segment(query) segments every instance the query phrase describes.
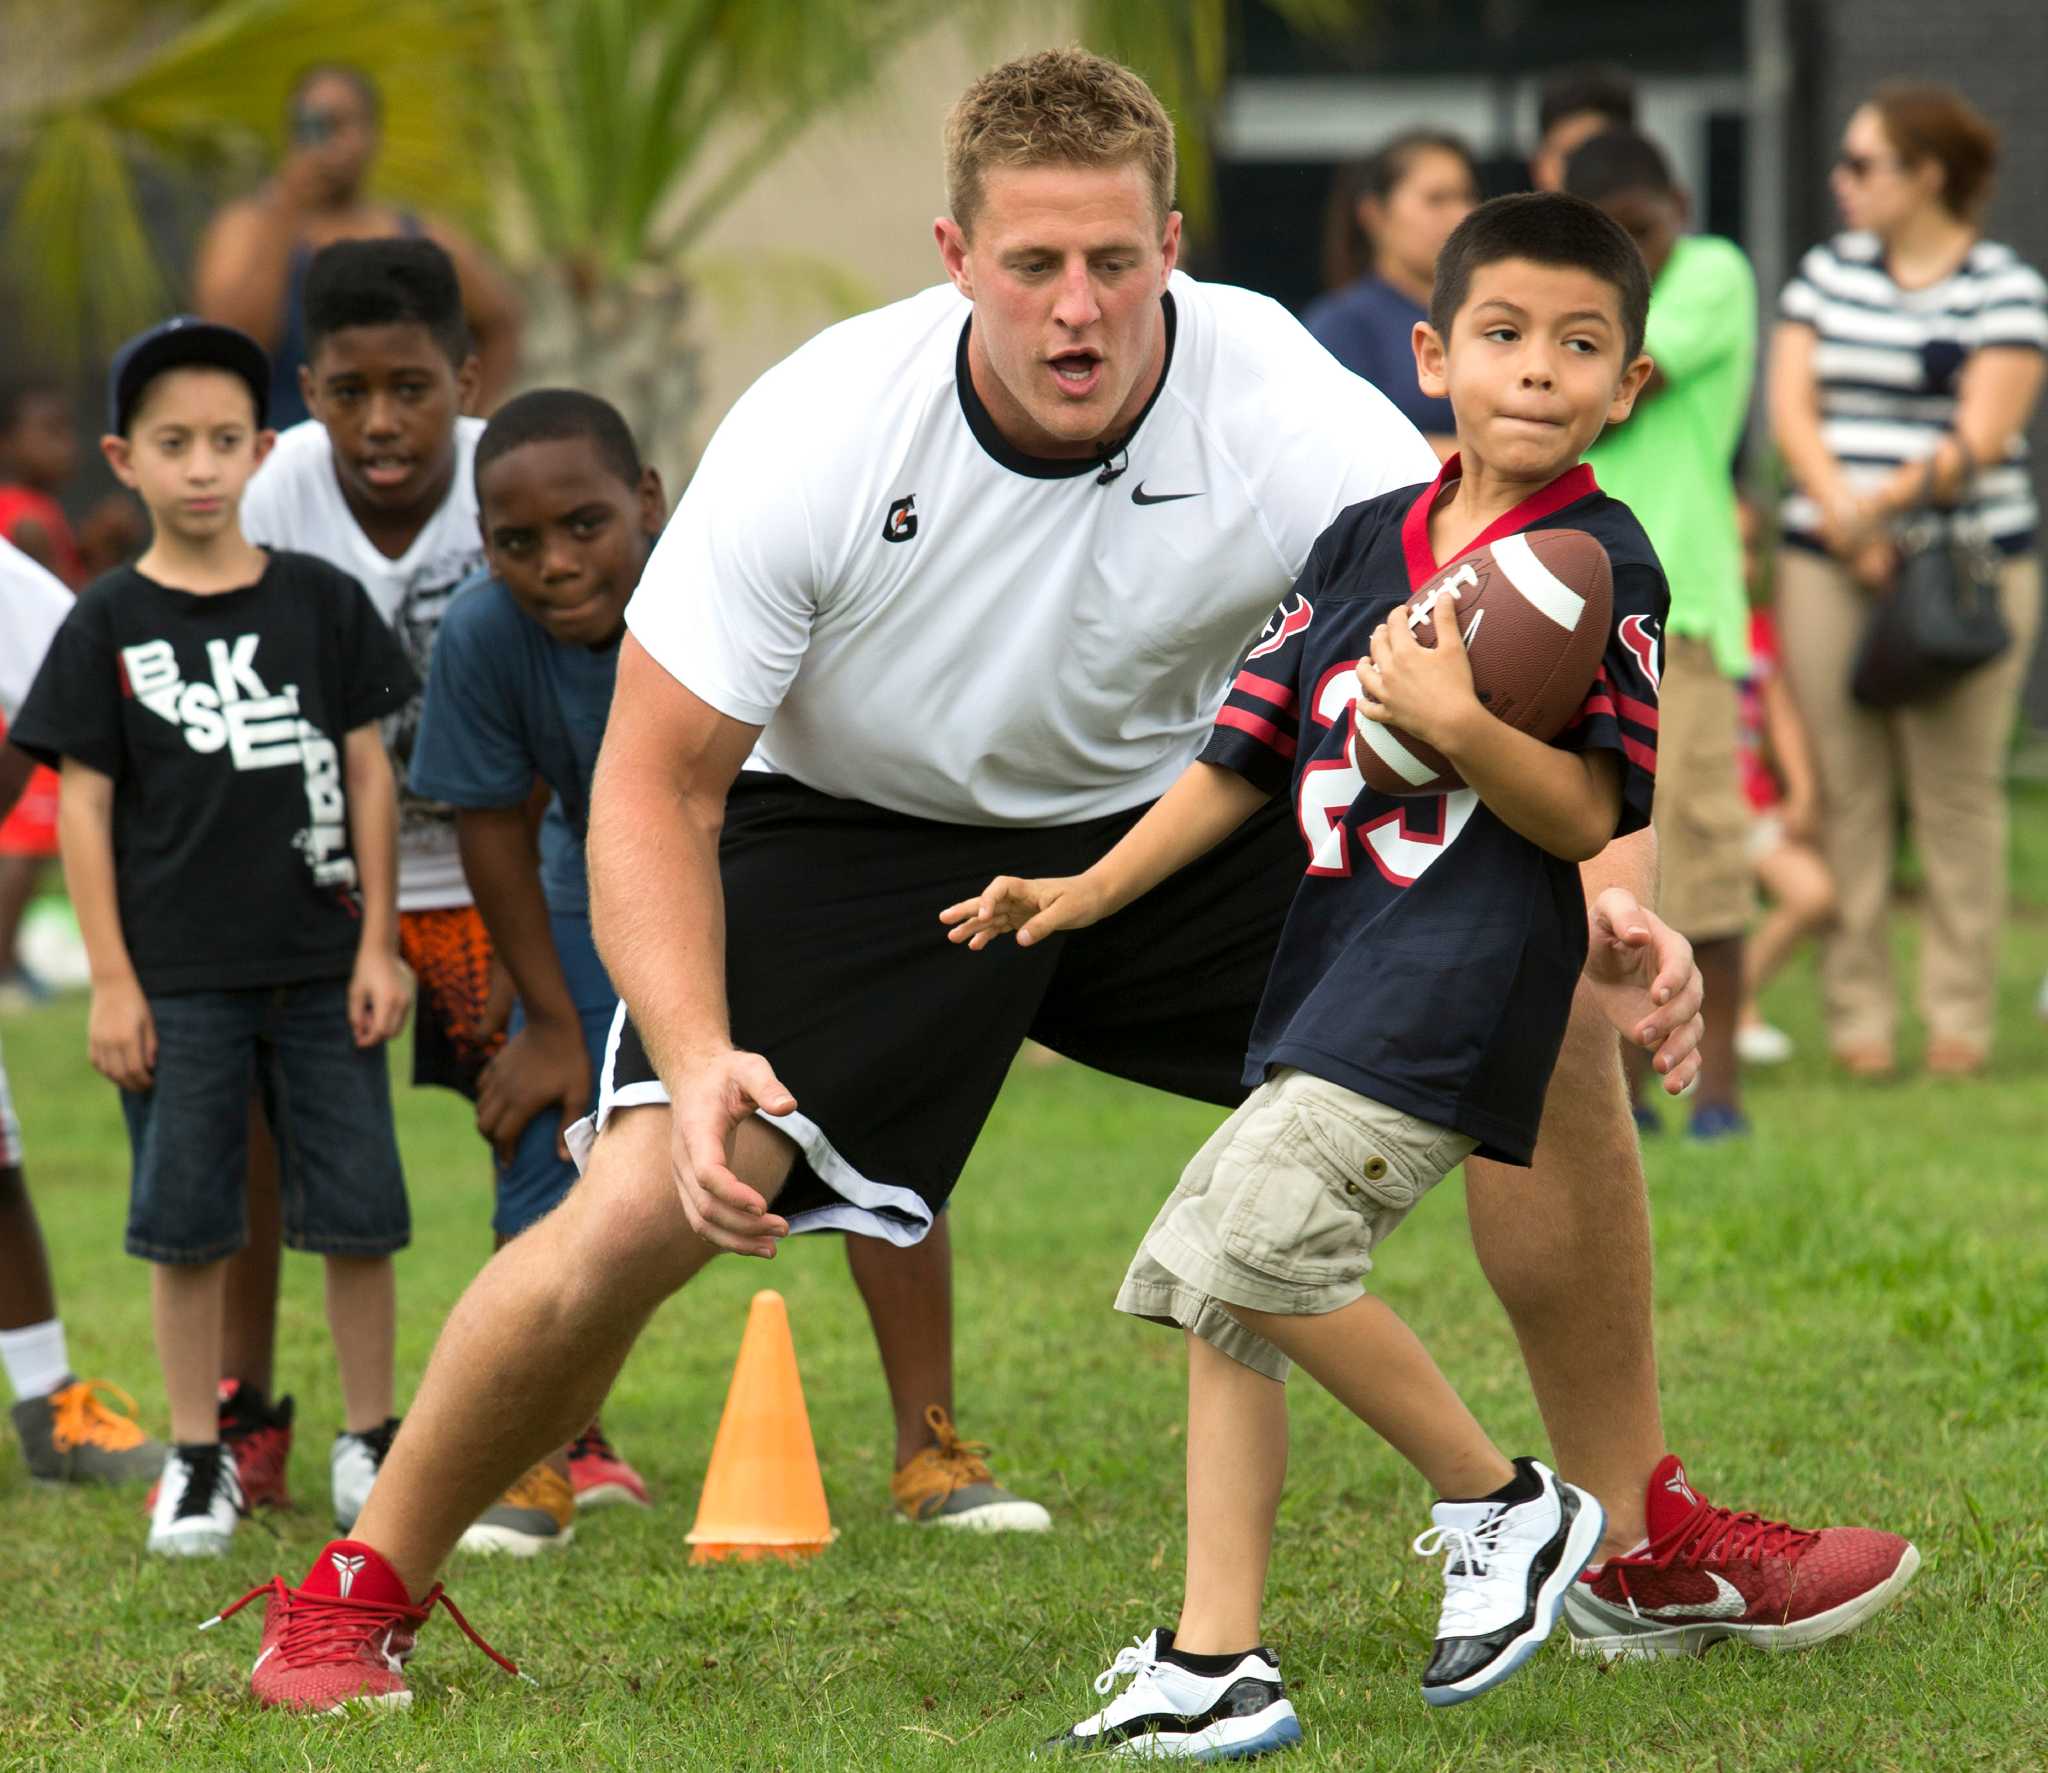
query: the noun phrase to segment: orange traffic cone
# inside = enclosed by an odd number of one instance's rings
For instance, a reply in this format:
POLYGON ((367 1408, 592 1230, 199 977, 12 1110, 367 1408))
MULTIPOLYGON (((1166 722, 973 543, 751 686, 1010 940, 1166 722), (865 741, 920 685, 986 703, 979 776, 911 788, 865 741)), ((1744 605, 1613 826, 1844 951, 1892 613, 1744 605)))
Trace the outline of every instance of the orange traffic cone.
POLYGON ((792 1561, 820 1553, 834 1538, 783 1298, 765 1289, 754 1296, 691 1533, 691 1563, 776 1557, 792 1561))

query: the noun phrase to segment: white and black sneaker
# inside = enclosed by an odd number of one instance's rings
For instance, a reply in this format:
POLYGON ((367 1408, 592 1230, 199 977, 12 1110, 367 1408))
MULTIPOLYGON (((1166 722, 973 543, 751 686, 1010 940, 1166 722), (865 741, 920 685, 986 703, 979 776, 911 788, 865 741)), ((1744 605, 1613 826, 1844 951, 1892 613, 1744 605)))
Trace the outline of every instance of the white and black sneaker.
POLYGON ((1517 1479, 1491 1497, 1470 1501, 1440 1501, 1431 1508, 1434 1526, 1413 1541, 1418 1556, 1445 1556, 1445 1593, 1434 1653, 1422 1677, 1423 1696, 1431 1706, 1449 1706, 1475 1697, 1508 1678, 1534 1653, 1556 1624, 1567 1593, 1596 1550, 1605 1526, 1602 1505, 1588 1492, 1561 1481, 1542 1463, 1527 1457, 1516 1459, 1517 1479))
POLYGON ((173 1446, 167 1453, 152 1505, 146 1547, 150 1553, 168 1556, 222 1556, 226 1552, 243 1509, 243 1494, 233 1459, 218 1443, 173 1446))
POLYGON ((1100 1753, 1130 1757, 1185 1758, 1200 1761, 1246 1759, 1298 1743, 1302 1733, 1271 1650, 1261 1647, 1234 1657, 1172 1659, 1172 1633, 1159 1629, 1120 1651, 1112 1664, 1094 1683, 1096 1693, 1107 1696, 1120 1677, 1131 1676, 1130 1684, 1103 1709, 1041 1745, 1038 1754, 1100 1753), (1217 1672, 1200 1672, 1184 1663, 1208 1664, 1217 1672))
POLYGON ((337 1528, 344 1537, 351 1533, 368 1498, 401 1420, 393 1416, 378 1427, 358 1433, 345 1431, 336 1435, 331 1452, 331 1478, 333 1510, 337 1528))

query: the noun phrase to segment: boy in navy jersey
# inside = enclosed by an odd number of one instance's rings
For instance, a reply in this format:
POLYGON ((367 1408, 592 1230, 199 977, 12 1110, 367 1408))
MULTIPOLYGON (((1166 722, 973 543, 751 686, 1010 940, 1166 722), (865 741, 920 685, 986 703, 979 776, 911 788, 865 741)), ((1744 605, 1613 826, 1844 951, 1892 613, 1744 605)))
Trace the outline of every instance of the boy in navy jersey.
POLYGON ((1352 506, 1319 540, 1288 599, 1247 654, 1200 759, 1101 862, 1069 879, 1001 879, 943 914, 954 939, 976 949, 1010 929, 1026 944, 1109 916, 1221 841, 1273 795, 1292 797, 1307 861, 1253 1030, 1244 1079, 1254 1092, 1192 1161, 1138 1250, 1117 1307, 1186 1330, 1190 1355, 1188 1567, 1181 1619, 1121 1652, 1097 1690, 1130 1673, 1130 1686, 1056 1744, 1108 1750, 1147 1736, 1151 1752, 1196 1758, 1239 1757, 1299 1740, 1299 1727, 1259 1628, 1260 1601, 1285 1463, 1285 1378, 1296 1360, 1414 1464, 1442 1499, 1415 1550, 1444 1556, 1445 1601, 1423 1697, 1439 1706, 1470 1698, 1507 1677, 1540 1645, 1601 1534, 1600 1504, 1532 1459, 1508 1460, 1488 1439, 1406 1326, 1360 1285, 1375 1246, 1440 1178, 1471 1153, 1527 1164, 1581 967, 1597 980, 1633 972, 1626 943, 1596 906, 1592 957, 1577 864, 1649 818, 1654 777, 1658 641, 1668 593, 1652 547, 1626 508, 1602 494, 1580 458, 1605 425, 1625 419, 1652 366, 1641 350, 1649 282, 1629 236, 1591 204, 1532 194, 1483 205, 1450 238, 1415 346, 1422 388, 1453 403, 1459 448, 1435 481, 1352 506), (1437 600, 1433 649, 1393 619, 1411 593, 1468 550, 1537 526, 1582 529, 1604 544, 1614 571, 1613 628, 1598 677, 1574 723, 1550 745, 1510 729, 1478 703, 1451 599, 1437 600), (1396 724, 1449 757, 1468 787, 1436 797, 1388 799, 1367 788, 1351 758, 1359 721, 1396 724))

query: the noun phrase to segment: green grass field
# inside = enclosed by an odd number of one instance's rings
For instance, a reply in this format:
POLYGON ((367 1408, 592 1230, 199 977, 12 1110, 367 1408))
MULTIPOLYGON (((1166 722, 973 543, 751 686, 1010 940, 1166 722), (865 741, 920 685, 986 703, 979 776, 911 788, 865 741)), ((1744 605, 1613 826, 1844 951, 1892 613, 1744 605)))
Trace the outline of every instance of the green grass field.
MULTIPOLYGON (((1058 1531, 1034 1541, 917 1534, 889 1518, 887 1404, 859 1304, 831 1240, 804 1240, 768 1267, 728 1260, 659 1317, 627 1369, 606 1421, 659 1491, 657 1510, 588 1519, 569 1553, 537 1565, 457 1563, 450 1587, 478 1628, 540 1683, 507 1680, 440 1618, 424 1634, 411 1713, 319 1723, 256 1713, 245 1700, 259 1609, 201 1637, 195 1623, 280 1569, 295 1580, 326 1536, 326 1449, 338 1408, 313 1262, 288 1264, 280 1374, 300 1401, 294 1513, 247 1524, 223 1564, 146 1560, 138 1498, 32 1489, 10 1444, 0 1455, 0 1766, 1003 1768, 1096 1703, 1088 1683, 1124 1642, 1171 1617, 1179 1589, 1181 1360, 1175 1338, 1116 1317, 1107 1305, 1133 1244, 1214 1114, 1065 1066, 1016 1074, 956 1199, 963 1429, 994 1441, 1000 1475, 1054 1509, 1058 1531), (750 1292, 771 1283, 787 1295, 839 1542, 809 1567, 688 1568, 683 1544, 750 1292)), ((2048 1760, 2048 1542, 2040 1491, 2048 1417, 2048 1034, 2030 1007, 2048 957, 2048 799, 2034 789, 2018 805, 2020 910, 2007 949, 2000 1057, 1987 1080, 1853 1087, 1825 1069, 1808 973, 1787 979, 1770 1007, 1802 1043, 1797 1062, 1752 1080, 1753 1140, 1703 1152, 1669 1133, 1647 1149, 1660 1259, 1658 1324, 1670 1436, 1708 1495, 1813 1522, 1866 1521, 1910 1533, 1926 1565, 1902 1603, 1857 1636, 1793 1658, 1722 1649, 1703 1661, 1601 1669, 1553 1648, 1500 1693, 1440 1715, 1415 1690, 1436 1613, 1436 1571, 1407 1552, 1429 1502, 1419 1481, 1305 1381, 1296 1386, 1293 1464, 1268 1611, 1308 1738, 1292 1767, 1492 1770, 2043 1768, 2048 1760)), ((120 1253, 127 1156, 113 1092, 85 1067, 83 1005, 73 1000, 0 1025, 77 1366, 128 1385, 162 1431, 143 1268, 120 1253)), ((1385 1254, 1379 1278, 1504 1445, 1540 1451, 1540 1432, 1504 1320, 1475 1269, 1454 1181, 1424 1205, 1385 1254)), ((399 1113, 418 1229, 401 1267, 401 1396, 417 1381, 439 1321, 487 1251, 488 1178, 480 1147, 453 1097, 401 1092, 399 1113)))

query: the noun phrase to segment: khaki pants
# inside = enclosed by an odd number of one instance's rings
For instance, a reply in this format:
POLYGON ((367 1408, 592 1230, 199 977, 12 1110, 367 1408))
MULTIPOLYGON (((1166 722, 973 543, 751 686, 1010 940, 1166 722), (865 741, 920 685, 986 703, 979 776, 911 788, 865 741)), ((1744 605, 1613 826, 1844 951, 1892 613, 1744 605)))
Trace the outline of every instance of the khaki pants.
POLYGON ((1882 714, 1862 709, 1849 696, 1850 666, 1870 609, 1870 597, 1834 559, 1790 548, 1779 554, 1777 609, 1784 675, 1812 737, 1822 800, 1822 844, 1837 884, 1840 917, 1822 947, 1821 974, 1830 1041, 1836 1049, 1892 1043, 1898 1010, 1890 972, 1887 921, 1898 787, 1902 784, 1926 883, 1926 912, 1921 946, 1920 1007, 1931 1038, 1960 1040, 1988 1051, 1993 1035, 1998 949, 2007 903, 2005 755, 2040 616, 2041 582, 2037 558, 2008 561, 2001 579, 2002 605, 2014 639, 2005 653, 1939 698, 1882 714))
POLYGON ((1658 912, 1672 927, 1697 944, 1742 936, 1754 914, 1755 902, 1749 847, 1752 813, 1741 782, 1738 759, 1739 705, 1737 685, 1721 673, 1709 644, 1695 637, 1668 635, 1659 692, 1657 765, 1653 820, 1659 845, 1658 912))

